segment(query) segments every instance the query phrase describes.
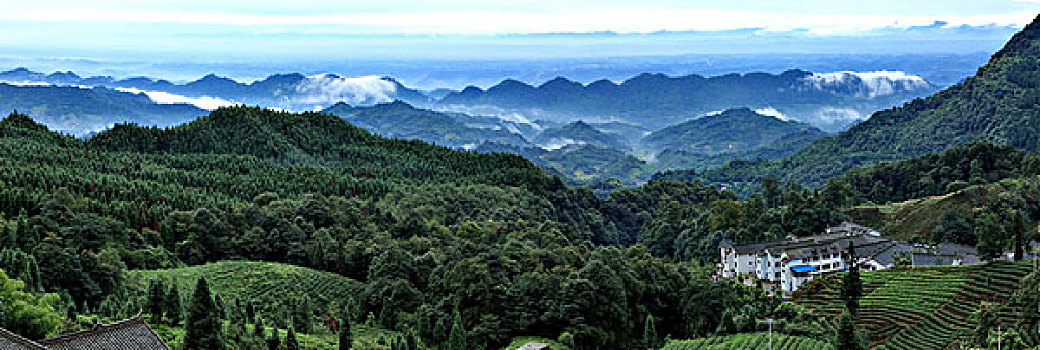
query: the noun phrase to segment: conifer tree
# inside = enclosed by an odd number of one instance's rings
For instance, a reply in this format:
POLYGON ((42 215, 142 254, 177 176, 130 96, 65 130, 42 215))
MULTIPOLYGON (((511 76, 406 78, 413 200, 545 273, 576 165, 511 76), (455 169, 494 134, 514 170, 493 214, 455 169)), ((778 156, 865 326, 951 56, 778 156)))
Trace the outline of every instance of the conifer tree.
POLYGON ((270 337, 268 337, 266 342, 268 350, 279 350, 280 345, 281 341, 278 335, 278 329, 273 327, 270 337))
POLYGON ((351 349, 352 345, 352 340, 351 325, 350 321, 345 316, 341 322, 340 326, 339 335, 339 343, 338 350, 347 350, 351 349))
POLYGON ((223 320, 228 318, 227 315, 227 308, 225 307, 225 303, 223 299, 220 294, 214 292, 213 297, 216 314, 219 318, 223 320))
POLYGON ((174 326, 179 326, 182 321, 182 317, 183 307, 176 281, 171 284, 169 291, 164 300, 164 309, 166 313, 166 318, 169 325, 174 326))
POLYGON ((148 297, 146 305, 146 309, 151 316, 151 320, 153 324, 161 324, 163 319, 164 301, 166 296, 162 281, 160 278, 154 278, 149 281, 148 292, 148 297))
POLYGON ((407 340, 408 348, 414 350, 418 350, 419 348, 419 337, 417 331, 413 329, 413 330, 409 331, 407 335, 407 340))
POLYGON ((224 350, 224 346, 222 338, 222 325, 215 305, 205 278, 200 277, 198 281, 193 295, 192 302, 185 325, 185 348, 196 350, 224 350))
POLYGON ((254 327, 254 334, 258 339, 263 340, 264 338, 264 328, 262 319, 258 318, 252 323, 254 327))
POLYGON ((293 322, 294 328, 298 329, 302 333, 311 333, 311 320, 313 313, 313 308, 309 297, 305 295, 298 302, 293 314, 293 322))
POLYGON ((862 350, 863 348, 856 333, 855 326, 851 313, 847 310, 844 311, 838 319, 837 332, 835 343, 836 350, 862 350))
POLYGON ((297 340, 295 331, 294 327, 290 327, 287 332, 285 342, 285 348, 288 350, 299 350, 299 344, 297 340))
POLYGON ((654 317, 652 315, 648 314, 645 320, 644 327, 644 346, 648 349, 653 349, 657 347, 657 335, 655 321, 654 317))
POLYGON ((446 350, 466 350, 467 346, 466 331, 460 314, 457 309, 454 313, 454 319, 452 328, 448 340, 446 350))
POLYGON ((858 259, 856 256, 853 243, 850 240, 846 254, 846 260, 847 272, 842 276, 841 296, 845 302, 846 309, 854 316, 858 313, 859 299, 862 294, 862 283, 859 272, 858 259))
POLYGON ((256 324, 258 320, 257 320, 254 306, 251 301, 246 301, 245 304, 245 315, 247 319, 247 322, 251 324, 256 324))

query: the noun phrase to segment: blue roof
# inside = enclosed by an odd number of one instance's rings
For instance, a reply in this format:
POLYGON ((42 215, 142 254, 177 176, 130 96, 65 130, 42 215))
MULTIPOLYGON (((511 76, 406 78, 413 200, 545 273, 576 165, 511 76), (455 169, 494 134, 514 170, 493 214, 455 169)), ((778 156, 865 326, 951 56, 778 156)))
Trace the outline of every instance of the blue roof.
POLYGON ((795 265, 797 266, 792 266, 791 269, 793 272, 800 273, 817 271, 817 267, 810 265, 795 265))

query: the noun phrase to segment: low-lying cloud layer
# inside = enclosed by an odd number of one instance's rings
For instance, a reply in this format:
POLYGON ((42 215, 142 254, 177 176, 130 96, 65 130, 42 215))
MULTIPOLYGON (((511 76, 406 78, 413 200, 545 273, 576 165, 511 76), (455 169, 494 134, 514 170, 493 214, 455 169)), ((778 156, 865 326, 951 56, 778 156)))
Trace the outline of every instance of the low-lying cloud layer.
POLYGON ((207 96, 197 97, 191 97, 160 91, 149 91, 132 88, 120 88, 113 88, 118 91, 136 94, 144 94, 157 104, 190 104, 202 109, 213 110, 222 107, 237 105, 237 103, 220 98, 207 96))
POLYGON ((367 76, 351 78, 344 78, 330 74, 320 74, 308 77, 295 86, 290 99, 293 104, 312 105, 316 108, 326 107, 337 102, 343 102, 353 105, 368 105, 388 102, 392 102, 397 91, 396 85, 392 82, 378 76, 367 76))
POLYGON ((815 73, 805 79, 807 84, 817 89, 851 94, 860 97, 881 97, 903 92, 910 92, 928 89, 932 87, 924 78, 899 71, 890 71, 883 70, 870 72, 860 72, 844 71, 828 73, 815 73))

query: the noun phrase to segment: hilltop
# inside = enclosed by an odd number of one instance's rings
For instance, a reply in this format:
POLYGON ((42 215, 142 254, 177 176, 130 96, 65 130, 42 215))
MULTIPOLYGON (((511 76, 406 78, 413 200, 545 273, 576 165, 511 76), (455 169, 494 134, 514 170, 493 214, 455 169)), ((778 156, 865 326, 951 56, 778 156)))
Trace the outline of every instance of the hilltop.
POLYGON ((471 149, 484 142, 492 142, 520 146, 530 146, 529 142, 521 135, 504 129, 513 125, 508 124, 491 127, 480 127, 472 125, 481 122, 479 118, 462 115, 443 113, 426 109, 420 109, 401 101, 389 102, 367 107, 353 107, 341 102, 324 109, 320 113, 336 115, 361 128, 385 137, 401 139, 418 139, 438 145, 460 149, 467 148, 471 149))
POLYGON ((748 108, 737 108, 727 110, 717 114, 694 119, 655 131, 643 139, 644 143, 655 149, 659 149, 710 155, 725 153, 743 152, 772 146, 777 141, 795 134, 803 134, 821 137, 825 134, 818 129, 803 123, 782 120, 778 118, 757 113, 748 108))

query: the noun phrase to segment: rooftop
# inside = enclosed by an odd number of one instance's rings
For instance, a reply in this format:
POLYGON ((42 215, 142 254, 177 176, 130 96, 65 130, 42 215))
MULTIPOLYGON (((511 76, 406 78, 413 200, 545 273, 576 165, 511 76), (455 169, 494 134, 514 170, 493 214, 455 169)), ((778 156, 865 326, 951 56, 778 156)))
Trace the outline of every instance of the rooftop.
POLYGON ((0 350, 19 350, 23 349, 42 350, 73 350, 170 350, 139 315, 125 320, 106 325, 97 325, 91 329, 39 341, 32 341, 4 329, 0 328, 0 350))

